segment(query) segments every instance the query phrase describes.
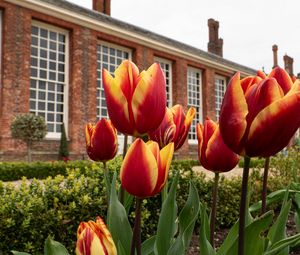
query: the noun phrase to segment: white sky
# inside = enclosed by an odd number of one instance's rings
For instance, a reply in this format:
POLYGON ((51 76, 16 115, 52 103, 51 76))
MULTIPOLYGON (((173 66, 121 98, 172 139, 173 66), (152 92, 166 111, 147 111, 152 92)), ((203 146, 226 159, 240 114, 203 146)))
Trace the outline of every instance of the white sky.
MULTIPOLYGON (((224 58, 260 70, 263 66, 268 73, 273 65, 272 44, 278 44, 278 59, 279 65, 283 67, 283 56, 286 54, 294 58, 294 74, 300 73, 300 0, 294 0, 287 1, 281 0, 249 0, 247 1, 239 0, 126 0, 111 0, 111 16, 115 18, 146 29, 201 49, 207 51, 208 33, 207 19, 212 18, 220 22, 219 35, 224 40, 223 51, 224 58)), ((87 8, 92 8, 92 0, 67 0, 87 8)))

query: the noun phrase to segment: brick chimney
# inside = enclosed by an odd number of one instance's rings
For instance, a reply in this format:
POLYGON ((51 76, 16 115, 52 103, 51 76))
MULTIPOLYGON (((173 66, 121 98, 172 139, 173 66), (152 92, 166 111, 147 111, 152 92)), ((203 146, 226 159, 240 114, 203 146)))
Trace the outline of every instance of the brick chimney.
POLYGON ((273 68, 277 67, 278 65, 278 47, 275 43, 272 47, 273 55, 273 68))
POLYGON ((218 55, 222 57, 223 55, 223 40, 221 37, 220 39, 218 34, 219 26, 219 22, 211 18, 212 19, 208 19, 209 34, 208 51, 209 52, 218 55))
POLYGON ((293 58, 292 58, 289 56, 285 54, 283 58, 284 62, 284 67, 285 69, 289 74, 291 77, 293 74, 293 60, 294 62, 293 58))
POLYGON ((109 0, 93 0, 93 10, 96 11, 97 11, 110 16, 111 10, 111 1, 109 0))

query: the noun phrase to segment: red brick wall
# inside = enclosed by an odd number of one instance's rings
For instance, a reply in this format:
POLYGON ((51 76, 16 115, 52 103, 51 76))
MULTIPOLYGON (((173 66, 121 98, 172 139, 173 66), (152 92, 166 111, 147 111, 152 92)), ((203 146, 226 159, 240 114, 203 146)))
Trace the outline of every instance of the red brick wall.
MULTIPOLYGON (((96 122, 97 68, 97 40, 102 40, 132 49, 133 53, 133 60, 140 69, 146 69, 152 64, 155 56, 165 58, 172 61, 173 104, 182 104, 187 111, 187 66, 193 66, 199 68, 203 71, 202 97, 203 103, 203 116, 209 115, 213 120, 215 115, 214 74, 217 72, 228 77, 232 74, 210 68, 200 63, 192 62, 152 48, 148 48, 133 42, 86 28, 30 10, 0 1, 0 6, 3 10, 3 39, 2 46, 3 52, 2 63, 1 92, 0 97, 1 101, 0 122, 1 131, 0 136, 0 160, 26 160, 26 145, 11 138, 10 129, 11 122, 17 114, 29 111, 29 81, 31 26, 32 19, 37 20, 66 29, 70 32, 69 77, 69 114, 68 132, 70 155, 72 159, 86 157, 85 146, 84 127, 86 122, 96 122)), ((33 152, 33 159, 57 160, 59 140, 45 140, 34 145, 33 152)), ((197 156, 197 146, 191 146, 186 142, 176 155, 181 158, 197 156)))

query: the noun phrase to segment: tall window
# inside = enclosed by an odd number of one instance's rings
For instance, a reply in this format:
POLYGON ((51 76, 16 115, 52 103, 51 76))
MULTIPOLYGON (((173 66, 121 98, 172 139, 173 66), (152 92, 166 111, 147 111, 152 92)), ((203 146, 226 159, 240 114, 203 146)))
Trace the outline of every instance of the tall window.
POLYGON ((165 75, 166 81, 166 87, 167 101, 167 105, 168 107, 172 107, 172 62, 168 60, 161 58, 155 58, 154 61, 160 64, 161 67, 165 75))
POLYGON ((216 111, 216 119, 219 120, 219 118, 222 102, 226 89, 226 78, 222 76, 216 76, 215 79, 215 93, 216 111))
POLYGON ((60 138, 62 125, 64 123, 67 131, 68 118, 67 114, 68 92, 68 76, 67 72, 68 68, 68 31, 42 23, 33 21, 31 31, 31 57, 30 80, 30 112, 44 117, 46 121, 48 130, 47 138, 60 138))
POLYGON ((104 89, 102 83, 102 68, 106 68, 112 75, 119 64, 120 65, 123 60, 131 58, 131 52, 129 49, 114 45, 105 43, 100 41, 97 46, 97 103, 97 116, 99 119, 103 117, 108 118, 108 114, 106 106, 105 96, 104 89))
POLYGON ((194 107, 196 110, 196 114, 194 119, 191 125, 190 131, 188 137, 188 141, 193 144, 197 143, 196 124, 203 121, 202 120, 202 85, 201 70, 196 68, 188 67, 187 74, 188 97, 188 107, 194 107))

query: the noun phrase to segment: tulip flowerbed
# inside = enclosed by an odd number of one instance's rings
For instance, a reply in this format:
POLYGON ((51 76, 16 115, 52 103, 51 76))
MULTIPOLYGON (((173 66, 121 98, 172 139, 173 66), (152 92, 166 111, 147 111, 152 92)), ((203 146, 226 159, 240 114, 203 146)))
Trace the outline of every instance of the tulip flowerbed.
MULTIPOLYGON (((167 101, 165 76, 159 64, 154 62, 148 69, 141 72, 133 62, 126 60, 112 74, 103 68, 102 78, 109 120, 102 118, 95 124, 87 123, 85 131, 87 153, 91 159, 101 163, 103 167, 104 183, 99 190, 106 192, 105 200, 107 207, 107 213, 100 212, 95 217, 80 222, 77 231, 76 254, 81 255, 105 254, 110 255, 184 255, 188 250, 190 241, 199 219, 199 244, 201 255, 288 255, 291 249, 300 243, 300 233, 287 238, 285 228, 292 203, 295 204, 295 223, 300 226, 300 183, 291 183, 289 189, 283 189, 267 195, 271 157, 286 147, 300 125, 300 82, 278 66, 268 74, 258 70, 257 75, 242 78, 238 72, 231 78, 224 96, 220 113, 219 124, 207 117, 203 124, 192 119, 198 114, 193 106, 185 113, 185 108, 178 104, 170 108, 166 107, 167 101), (180 149, 187 137, 190 126, 197 135, 198 143, 198 158, 203 167, 215 174, 210 194, 206 191, 202 196, 211 196, 211 204, 210 217, 196 182, 190 181, 181 198, 185 202, 178 208, 179 193, 183 173, 169 171, 174 152, 180 149), (222 191, 220 173, 229 171, 237 165, 241 156, 245 159, 238 192, 231 192, 227 206, 234 200, 234 195, 238 195, 238 220, 231 228, 226 238, 217 251, 215 247, 215 233, 217 221, 221 211, 222 191), (252 157, 263 157, 264 161, 261 201, 250 206, 250 192, 254 185, 249 186, 251 161, 252 157), (157 207, 153 233, 149 233, 146 240, 142 240, 143 220, 146 211, 144 205, 157 198, 160 193, 161 201, 154 202, 157 207), (115 157, 118 146, 117 131, 124 134, 126 143, 128 135, 134 137, 134 141, 129 147, 124 143, 123 158, 119 173, 109 170, 107 162, 115 157), (275 216, 274 212, 266 207, 277 202, 281 204, 279 213, 275 216), (134 222, 130 221, 132 214, 134 222)), ((68 254, 66 247, 47 237, 44 254, 68 254)), ((83 189, 76 187, 81 197, 80 201, 85 209, 91 200, 90 195, 82 196, 83 189)), ((77 208, 76 203, 67 206, 77 208)), ((65 187, 64 181, 58 189, 65 187)), ((57 199, 50 203, 57 205, 57 199)), ((75 220, 69 216, 67 221, 75 220)))

